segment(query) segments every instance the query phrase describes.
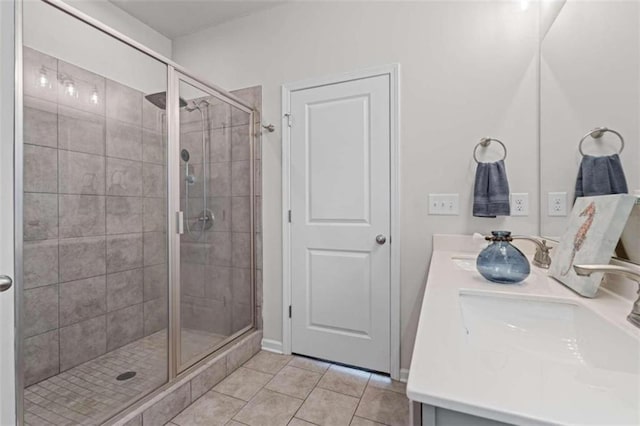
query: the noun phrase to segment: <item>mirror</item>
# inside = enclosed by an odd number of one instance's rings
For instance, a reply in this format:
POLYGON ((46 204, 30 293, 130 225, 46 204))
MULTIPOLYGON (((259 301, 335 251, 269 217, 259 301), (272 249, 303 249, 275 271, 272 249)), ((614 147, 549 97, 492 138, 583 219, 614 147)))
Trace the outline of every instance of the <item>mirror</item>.
MULTIPOLYGON (((607 156, 620 152, 619 156, 629 193, 640 196, 640 74, 640 1, 597 1, 565 0, 542 2, 540 65, 540 177, 541 235, 556 240, 563 234, 576 192, 576 182, 581 165, 580 141, 584 138, 582 149, 586 156, 607 156), (613 131, 591 133, 594 128, 605 127, 613 131), (624 139, 624 148, 621 153, 622 143, 616 132, 624 139)), ((640 264, 640 204, 636 205, 616 251, 616 255, 640 264)))

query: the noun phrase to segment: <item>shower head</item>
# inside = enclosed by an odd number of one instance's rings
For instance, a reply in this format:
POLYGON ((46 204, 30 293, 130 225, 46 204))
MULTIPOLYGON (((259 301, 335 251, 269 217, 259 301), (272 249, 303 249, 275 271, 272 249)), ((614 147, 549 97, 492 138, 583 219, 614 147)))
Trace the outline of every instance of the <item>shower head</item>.
POLYGON ((181 159, 186 162, 188 162, 190 158, 190 155, 188 150, 186 149, 182 149, 181 152, 181 159))
MULTIPOLYGON (((167 96, 166 92, 160 92, 144 96, 147 100, 157 107, 163 110, 166 110, 167 96)), ((179 101, 179 108, 186 107, 187 103, 184 99, 180 98, 179 101)))
POLYGON ((211 104, 205 99, 201 99, 200 101, 196 103, 196 101, 191 101, 191 105, 187 106, 186 109, 189 113, 190 112, 197 110, 202 112, 202 106, 207 107, 211 104))

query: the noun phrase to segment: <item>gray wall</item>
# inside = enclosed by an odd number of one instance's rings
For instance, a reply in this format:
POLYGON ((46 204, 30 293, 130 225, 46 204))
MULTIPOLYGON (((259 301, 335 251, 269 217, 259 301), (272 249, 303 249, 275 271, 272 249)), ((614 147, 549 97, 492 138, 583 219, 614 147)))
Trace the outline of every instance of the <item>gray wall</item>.
POLYGON ((24 140, 25 144, 24 209, 24 296, 25 380, 28 385, 68 369, 135 340, 165 328, 167 315, 165 149, 163 133, 164 124, 162 112, 143 99, 143 93, 25 47, 24 62, 24 140), (79 97, 69 97, 55 75, 71 76, 79 91, 79 97), (51 87, 38 87, 37 81, 41 67, 46 67, 51 87), (94 105, 89 99, 95 87, 100 101, 94 105))

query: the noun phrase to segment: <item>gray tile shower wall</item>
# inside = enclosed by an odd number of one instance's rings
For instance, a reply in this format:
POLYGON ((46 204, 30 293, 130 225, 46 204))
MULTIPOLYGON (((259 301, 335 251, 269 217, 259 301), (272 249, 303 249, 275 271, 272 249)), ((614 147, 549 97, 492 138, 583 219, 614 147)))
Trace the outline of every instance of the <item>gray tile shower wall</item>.
POLYGON ((165 140, 163 113, 143 98, 143 93, 34 50, 24 48, 24 139, 25 143, 24 208, 24 292, 25 382, 30 385, 166 327, 167 307, 165 140), (50 78, 51 87, 39 87, 36 83, 39 71, 44 65, 50 77, 63 74, 72 78, 78 90, 78 97, 68 96, 56 78, 50 78), (91 102, 90 97, 94 89, 98 92, 98 103, 91 102))
MULTIPOLYGON (((200 112, 181 110, 181 125, 180 144, 190 152, 189 173, 196 175, 196 182, 189 186, 189 205, 187 210, 184 182, 181 188, 181 206, 191 227, 195 227, 203 208, 203 167, 207 168, 209 176, 207 183, 207 207, 215 216, 214 225, 199 238, 195 238, 187 233, 181 238, 181 306, 182 324, 184 328, 228 336, 250 325, 252 311, 250 261, 250 136, 249 115, 213 97, 209 97, 206 120, 207 143, 208 151, 205 159, 202 153, 202 125, 200 112)), ((262 303, 261 276, 261 237, 260 222, 256 220, 256 276, 257 328, 262 329, 261 308, 262 303)), ((256 219, 261 217, 260 184, 260 132, 256 133, 254 149, 255 186, 254 213, 256 219)), ((260 129, 260 119, 262 88, 258 86, 232 92, 256 109, 256 129, 260 129)), ((181 176, 185 173, 183 162, 181 176)))
MULTIPOLYGON (((256 271, 255 283, 256 287, 255 292, 256 328, 261 331, 263 327, 262 320, 263 290, 262 275, 263 265, 262 222, 262 169, 261 164, 262 142, 262 86, 256 86, 234 91, 231 92, 248 103, 256 110, 253 126, 255 130, 254 147, 254 200, 252 200, 254 204, 255 259, 256 271)), ((233 151, 239 160, 248 156, 248 152, 237 148, 233 151)), ((234 232, 240 232, 243 226, 241 221, 239 225, 240 229, 234 229, 234 232)), ((245 305, 244 309, 249 309, 245 305)), ((240 213, 240 217, 244 216, 240 213)))

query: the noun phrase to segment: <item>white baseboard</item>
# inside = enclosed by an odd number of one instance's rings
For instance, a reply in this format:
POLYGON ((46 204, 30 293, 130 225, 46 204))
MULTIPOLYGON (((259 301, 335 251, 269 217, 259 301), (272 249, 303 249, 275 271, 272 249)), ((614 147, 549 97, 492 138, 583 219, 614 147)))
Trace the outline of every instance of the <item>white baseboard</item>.
POLYGON ((409 373, 409 369, 401 369, 400 372, 400 381, 406 383, 408 380, 409 373))
POLYGON ((269 339, 262 339, 262 344, 261 342, 262 350, 281 354, 283 353, 282 346, 282 342, 269 339))

